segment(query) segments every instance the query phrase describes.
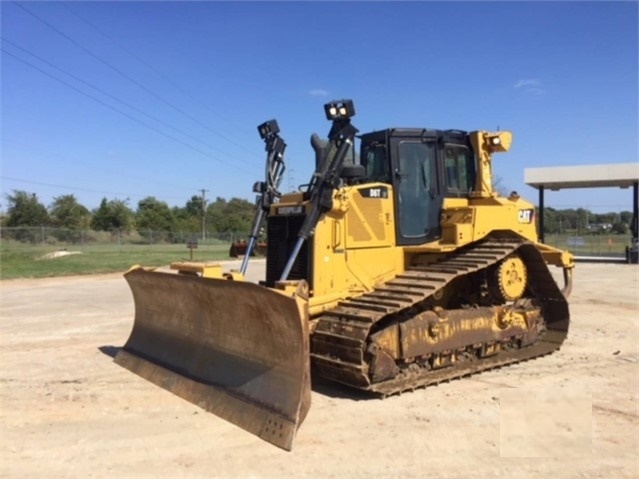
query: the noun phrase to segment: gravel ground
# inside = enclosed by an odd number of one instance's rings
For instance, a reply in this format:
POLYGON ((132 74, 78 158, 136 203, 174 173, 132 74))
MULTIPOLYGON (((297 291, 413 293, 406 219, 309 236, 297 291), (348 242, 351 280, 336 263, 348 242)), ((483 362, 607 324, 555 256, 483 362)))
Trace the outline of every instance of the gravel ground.
MULTIPOLYGON (((638 362, 638 267, 620 264, 577 264, 571 301, 571 333, 561 350, 553 355, 380 401, 322 383, 314 389, 310 413, 299 431, 292 452, 285 452, 114 365, 112 357, 127 338, 132 327, 133 301, 122 275, 110 275, 1 282, 0 356, 0 477, 42 477, 367 477, 507 478, 639 477, 638 362)), ((264 273, 264 262, 256 261, 249 266, 254 278, 264 273)))

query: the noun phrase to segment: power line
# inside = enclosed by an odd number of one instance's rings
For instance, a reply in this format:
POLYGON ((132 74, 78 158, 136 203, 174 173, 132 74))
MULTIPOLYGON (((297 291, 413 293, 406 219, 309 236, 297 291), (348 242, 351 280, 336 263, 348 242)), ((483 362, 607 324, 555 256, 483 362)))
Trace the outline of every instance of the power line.
POLYGON ((102 58, 98 55, 66 34, 19 3, 14 2, 15 5, 69 41, 76 46, 84 51, 97 60, 111 69, 171 108, 180 113, 199 125, 217 135, 220 136, 218 132, 207 125, 165 99, 118 68, 102 58))
MULTIPOLYGON (((150 195, 139 195, 120 192, 115 192, 79 187, 61 185, 16 178, 4 176, 0 176, 0 179, 22 183, 57 188, 66 189, 74 191, 79 191, 95 193, 130 197, 145 198, 150 195)), ((172 197, 164 196, 161 198, 176 200, 187 201, 184 197, 172 197)))
POLYGON ((229 156, 233 156, 208 143, 203 141, 180 129, 154 116, 149 114, 125 101, 80 78, 72 73, 53 64, 45 59, 22 47, 2 36, 1 38, 3 42, 7 43, 44 63, 50 67, 63 73, 97 91, 117 102, 124 105, 141 114, 189 138, 212 149, 229 156))
MULTIPOLYGON (((73 161, 75 164, 84 162, 68 158, 62 159, 62 158, 44 154, 35 151, 18 142, 11 140, 3 139, 3 147, 10 144, 10 148, 20 150, 29 154, 29 155, 36 156, 56 162, 64 161, 67 162, 73 161)), ((179 185, 173 182, 162 182, 155 180, 150 181, 148 177, 143 177, 132 175, 127 172, 127 178, 140 180, 146 183, 153 183, 161 186, 178 187, 185 189, 191 188, 191 186, 179 185)), ((123 172, 120 170, 116 171, 111 169, 104 168, 99 165, 88 164, 84 163, 94 171, 99 170, 106 173, 121 176, 123 172)))
MULTIPOLYGON (((228 121, 228 119, 224 117, 209 107, 202 101, 197 98, 190 92, 180 86, 146 61, 99 28, 69 7, 65 2, 57 2, 72 14, 101 35, 110 41, 157 75, 176 89, 193 100, 196 103, 219 118, 228 121)), ((254 156, 259 157, 255 152, 246 148, 241 144, 224 135, 216 133, 222 138, 254 156)))
POLYGON ((56 77, 36 66, 22 59, 2 48, 0 50, 6 55, 8 55, 20 62, 61 83, 79 93, 116 112, 150 129, 199 153, 216 161, 218 161, 238 169, 247 173, 251 173, 236 164, 228 162, 213 156, 204 151, 185 142, 180 139, 166 133, 153 126, 148 124, 113 106, 108 104, 101 100, 79 89, 65 81, 56 77))
MULTIPOLYGON (((627 207, 627 204, 592 204, 584 206, 583 204, 579 205, 580 204, 558 204, 554 203, 546 206, 546 208, 550 207, 551 208, 560 207, 565 208, 578 209, 582 209, 586 210, 590 208, 608 208, 623 207, 627 207)), ((631 203, 631 201, 628 202, 631 203)))

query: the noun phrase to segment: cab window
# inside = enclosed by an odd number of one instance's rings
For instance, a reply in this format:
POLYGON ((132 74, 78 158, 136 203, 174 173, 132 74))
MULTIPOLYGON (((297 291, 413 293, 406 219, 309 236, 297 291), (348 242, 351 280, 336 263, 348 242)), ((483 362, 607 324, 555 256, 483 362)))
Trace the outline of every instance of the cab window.
POLYGON ((444 149, 444 173, 447 191, 449 193, 464 195, 468 194, 474 188, 475 174, 473 158, 468 148, 461 145, 446 145, 444 149))
POLYGON ((371 145, 364 150, 364 154, 365 156, 362 161, 366 169, 366 177, 369 182, 377 182, 390 183, 391 181, 390 172, 385 145, 381 144, 371 145))

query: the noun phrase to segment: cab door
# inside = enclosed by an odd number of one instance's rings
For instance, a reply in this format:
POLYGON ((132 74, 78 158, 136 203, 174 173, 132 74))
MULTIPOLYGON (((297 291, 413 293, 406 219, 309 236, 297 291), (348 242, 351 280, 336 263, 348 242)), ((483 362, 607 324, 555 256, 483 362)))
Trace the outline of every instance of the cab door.
POLYGON ((393 154, 392 166, 393 170, 393 182, 395 195, 397 245, 413 245, 425 243, 437 239, 440 235, 440 211, 442 203, 438 181, 436 146, 435 140, 429 141, 422 138, 394 138, 391 143, 393 154))

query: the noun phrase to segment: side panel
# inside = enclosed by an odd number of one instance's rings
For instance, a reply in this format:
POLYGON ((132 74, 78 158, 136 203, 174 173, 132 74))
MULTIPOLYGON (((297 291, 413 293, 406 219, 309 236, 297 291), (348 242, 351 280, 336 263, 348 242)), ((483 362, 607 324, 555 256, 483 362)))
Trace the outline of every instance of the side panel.
POLYGON ((392 199, 393 189, 389 185, 376 183, 368 185, 359 186, 348 189, 348 210, 345 216, 346 230, 346 249, 381 247, 393 245, 395 241, 395 236, 393 216, 393 203, 392 199))
POLYGON ((396 224, 394 217, 394 198, 393 189, 390 185, 382 184, 371 184, 354 187, 350 194, 349 210, 347 214, 346 237, 348 270, 354 277, 363 278, 368 290, 390 279, 403 271, 404 265, 403 248, 395 246, 396 224))
POLYGON ((471 205, 476 208, 475 221, 475 239, 481 238, 487 235, 492 231, 503 230, 511 231, 531 241, 536 242, 538 237, 537 236, 534 215, 535 210, 532 204, 518 197, 513 199, 505 198, 496 198, 491 200, 481 199, 476 199, 470 200, 471 205))
POLYGON ((497 197, 493 198, 464 200, 456 199, 445 199, 442 211, 442 233, 441 244, 464 245, 482 238, 494 231, 510 231, 533 242, 537 241, 534 213, 534 206, 519 197, 507 198, 497 197))
POLYGON ((335 193, 334 209, 323 217, 317 226, 313 240, 315 246, 313 260, 313 296, 311 300, 311 314, 336 305, 339 300, 368 291, 397 274, 403 269, 403 250, 395 245, 395 231, 393 197, 393 188, 380 182, 344 188, 335 193))

